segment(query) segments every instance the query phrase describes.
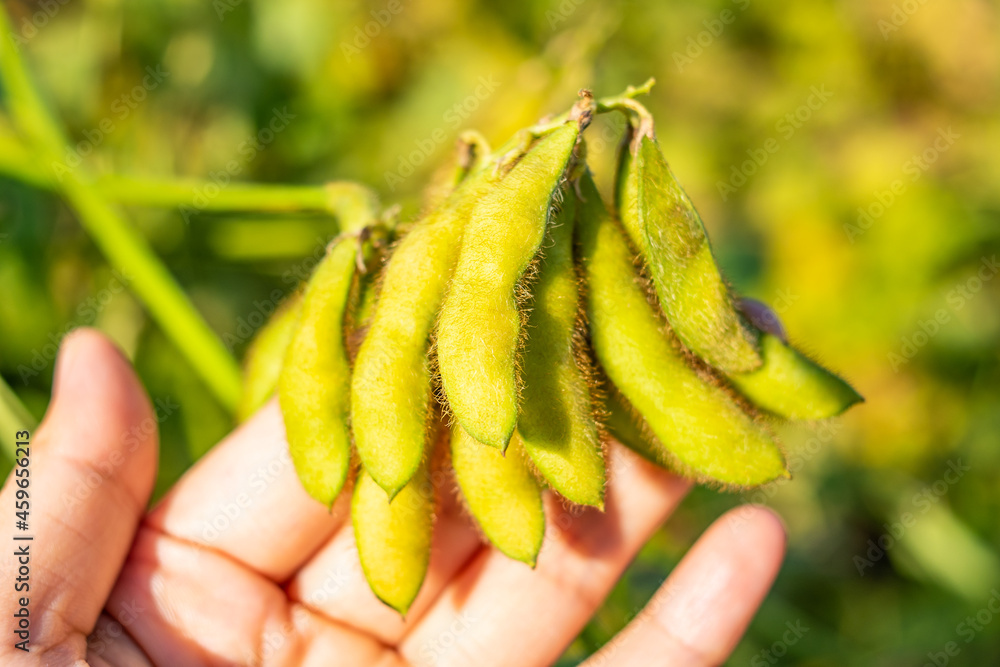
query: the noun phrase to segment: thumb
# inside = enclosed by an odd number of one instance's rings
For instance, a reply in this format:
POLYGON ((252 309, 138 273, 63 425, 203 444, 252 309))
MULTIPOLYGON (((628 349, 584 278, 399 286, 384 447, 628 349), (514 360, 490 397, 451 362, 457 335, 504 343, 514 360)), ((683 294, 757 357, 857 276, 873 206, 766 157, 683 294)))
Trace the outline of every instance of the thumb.
MULTIPOLYGON (((0 614, 9 619, 28 601, 31 650, 68 651, 66 657, 84 657, 86 636, 91 632, 122 566, 152 490, 157 460, 157 422, 147 398, 128 362, 106 338, 91 329, 77 330, 64 339, 55 371, 53 398, 39 432, 29 439, 27 473, 16 467, 0 493, 0 517, 14 509, 27 511, 27 527, 12 526, 17 537, 26 538, 1 549, 0 571, 4 582, 20 582, 24 588, 6 587, 0 598, 0 614)), ((12 642, 4 642, 0 654, 13 649, 12 642)))

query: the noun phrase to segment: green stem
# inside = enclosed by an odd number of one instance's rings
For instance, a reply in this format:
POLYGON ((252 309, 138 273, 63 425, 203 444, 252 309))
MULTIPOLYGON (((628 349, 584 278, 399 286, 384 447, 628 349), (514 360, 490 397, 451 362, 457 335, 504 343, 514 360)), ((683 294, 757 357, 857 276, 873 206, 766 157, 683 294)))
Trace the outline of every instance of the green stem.
POLYGON ((0 449, 7 458, 12 461, 16 459, 16 432, 23 430, 32 431, 37 426, 34 418, 21 402, 6 382, 0 376, 0 449))
POLYGON ((269 212, 326 211, 328 198, 324 188, 320 186, 283 186, 231 184, 223 187, 211 182, 188 180, 168 181, 117 175, 98 177, 94 184, 95 189, 104 197, 125 205, 173 208, 187 207, 193 211, 269 212))
MULTIPOLYGON (((209 181, 187 180, 170 180, 112 174, 98 177, 89 187, 105 199, 124 205, 186 209, 190 212, 327 213, 343 221, 368 208, 370 215, 376 215, 377 205, 371 193, 358 184, 347 182, 334 182, 323 185, 306 186, 236 183, 223 187, 209 181)), ((0 174, 45 189, 59 191, 62 184, 46 169, 37 165, 36 158, 17 140, 0 134, 0 174)))
POLYGON ((642 86, 637 87, 629 86, 622 95, 603 98, 597 101, 596 113, 605 113, 613 111, 621 111, 629 117, 637 119, 635 137, 636 142, 643 136, 654 137, 654 123, 652 115, 645 106, 635 100, 636 96, 649 93, 656 80, 650 77, 642 86))
POLYGON ((60 126, 49 112, 29 77, 27 69, 13 38, 14 34, 6 8, 0 8, 0 35, 4 35, 0 42, 0 78, 3 84, 5 102, 19 128, 32 142, 39 149, 48 155, 58 155, 66 146, 60 126))
POLYGON ((241 393, 241 370, 231 354, 197 311, 184 292, 142 236, 119 215, 117 211, 85 184, 75 177, 67 177, 62 183, 61 192, 76 213, 82 225, 110 262, 118 267, 130 282, 130 286, 168 337, 188 359, 195 370, 225 407, 234 411, 241 393))
MULTIPOLYGON (((240 394, 241 376, 238 364, 198 312, 177 283, 143 238, 99 195, 92 190, 92 185, 74 174, 67 174, 59 182, 58 189, 75 211, 81 223, 110 262, 118 267, 131 280, 131 287, 167 335, 186 357, 224 406, 234 411, 240 394)), ((35 161, 55 163, 65 146, 61 133, 32 85, 23 61, 11 36, 10 23, 5 10, 0 10, 0 71, 6 102, 19 129, 34 145, 40 159, 35 161)))

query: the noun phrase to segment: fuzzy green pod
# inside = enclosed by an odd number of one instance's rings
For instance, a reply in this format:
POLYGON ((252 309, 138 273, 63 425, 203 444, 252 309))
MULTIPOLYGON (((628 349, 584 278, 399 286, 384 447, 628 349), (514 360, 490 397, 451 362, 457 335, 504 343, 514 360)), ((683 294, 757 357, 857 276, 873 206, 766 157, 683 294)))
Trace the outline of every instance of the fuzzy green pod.
POLYGON ((452 462, 461 491, 469 510, 491 543, 507 556, 534 566, 544 537, 545 519, 540 487, 529 469, 526 454, 516 435, 505 453, 476 441, 456 423, 452 428, 451 439, 452 462))
POLYGON ((421 465, 410 481, 391 502, 382 488, 363 469, 359 473, 352 499, 351 516, 360 562, 366 578, 372 590, 378 598, 404 616, 419 592, 428 568, 430 556, 435 498, 426 463, 421 465))
POLYGON ((443 387, 453 416, 470 435, 481 442, 502 450, 506 448, 516 425, 518 413, 518 387, 515 367, 521 326, 521 316, 516 292, 519 281, 538 251, 556 199, 561 191, 558 187, 573 153, 579 134, 579 123, 572 120, 543 137, 474 207, 462 237, 462 245, 454 275, 443 304, 438 325, 437 352, 443 387))
POLYGON ((565 190, 561 207, 549 226, 527 323, 527 339, 521 363, 521 403, 517 431, 525 450, 540 473, 557 492, 574 503, 604 508, 605 463, 586 373, 581 364, 576 337, 578 326, 580 298, 573 258, 573 231, 576 213, 575 196, 565 190))
POLYGON ((761 333, 761 352, 764 362, 761 368, 749 374, 730 374, 729 379, 740 392, 760 408, 789 419, 825 419, 839 414, 864 398, 846 382, 810 359, 772 333, 761 333))
POLYGON ((346 480, 351 456, 348 417, 350 382, 350 368, 344 341, 344 320, 354 280, 359 239, 355 235, 344 235, 333 244, 310 278, 302 298, 302 312, 285 356, 278 383, 278 391, 291 457, 299 477, 308 493, 326 506, 331 506, 346 480))
POLYGON ((424 204, 426 209, 430 210, 442 205, 458 186, 470 176, 483 169, 491 156, 491 149, 485 138, 478 132, 466 129, 458 138, 453 161, 446 164, 433 175, 430 185, 425 189, 424 204))
POLYGON ((664 314, 681 342, 711 365, 725 372, 750 372, 760 367, 761 361, 752 331, 743 325, 728 289, 718 270, 701 218, 671 171, 655 140, 644 131, 638 139, 622 145, 620 152, 616 193, 616 205, 620 219, 632 242, 643 255, 664 314))
POLYGON ((754 486, 788 475, 782 453, 767 430, 741 409, 724 390, 707 382, 694 371, 668 338, 634 273, 631 250, 621 229, 610 216, 588 172, 580 179, 583 201, 579 203, 578 235, 588 287, 587 306, 593 347, 604 372, 647 422, 653 432, 683 468, 699 478, 737 486, 754 486))
POLYGON ((355 446, 368 473, 392 497, 411 479, 422 459, 429 434, 428 417, 431 409, 432 371, 428 353, 432 329, 457 258, 463 229, 471 207, 488 183, 488 170, 483 170, 463 183, 444 205, 416 224, 399 243, 383 270, 379 297, 366 334, 355 359, 351 388, 351 412, 355 446))
POLYGON ((252 416, 275 392, 286 352, 291 341, 301 312, 301 292, 295 292, 280 305, 265 325, 256 333, 245 355, 243 392, 237 407, 236 418, 240 423, 252 416))
POLYGON ((670 455, 655 438, 646 432, 648 425, 640 425, 641 418, 634 414, 635 410, 617 390, 609 387, 605 404, 604 426, 609 435, 650 462, 663 467, 669 467, 670 455))

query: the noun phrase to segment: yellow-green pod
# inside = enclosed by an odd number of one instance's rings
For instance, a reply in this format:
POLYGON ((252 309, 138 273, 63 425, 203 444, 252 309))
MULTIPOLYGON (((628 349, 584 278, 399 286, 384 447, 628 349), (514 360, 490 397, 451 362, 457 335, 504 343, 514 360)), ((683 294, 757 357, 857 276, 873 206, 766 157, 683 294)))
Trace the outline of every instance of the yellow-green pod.
POLYGON ((350 439, 348 424, 350 369, 344 339, 344 320, 355 276, 358 240, 354 234, 336 240, 310 278, 302 298, 302 312, 286 353, 278 384, 279 401, 283 415, 291 457, 303 486, 310 495, 330 507, 344 484, 350 464, 350 439))
POLYGON ((573 258, 573 230, 575 219, 575 197, 566 190, 560 210, 549 225, 527 322, 527 338, 521 362, 521 403, 517 432, 526 451, 540 473, 555 490, 572 502, 602 508, 605 482, 605 464, 588 381, 578 355, 576 336, 579 314, 579 292, 573 258))
POLYGON ((361 566, 371 589, 378 598, 404 616, 419 592, 427 571, 430 555, 435 498, 426 462, 391 502, 383 489, 363 470, 359 472, 352 500, 352 520, 361 566))
POLYGON ((267 322, 255 335, 245 355, 243 390, 236 412, 236 420, 241 423, 254 414, 275 392, 286 351, 291 341, 301 310, 301 293, 297 292, 285 299, 267 322))
POLYGON ((663 467, 669 468, 670 455, 655 438, 648 432, 648 427, 616 389, 610 388, 607 392, 607 399, 604 406, 605 411, 604 426, 609 435, 650 462, 663 467))
POLYGON ((379 296, 366 334, 355 359, 351 390, 351 415, 355 446, 368 473, 392 497, 411 479, 423 457, 429 432, 428 418, 432 388, 432 373, 428 356, 431 332, 458 255, 462 231, 471 207, 489 182, 487 168, 465 181, 444 205, 416 224, 399 243, 383 269, 379 296))
POLYGON ((427 210, 433 209, 443 204, 456 188, 468 177, 484 168, 491 154, 491 150, 487 141, 480 133, 468 129, 459 136, 454 154, 453 161, 445 165, 435 173, 430 184, 425 191, 424 204, 427 210))
POLYGON ((647 422, 655 435, 679 463, 683 470, 698 478, 739 486, 757 485, 788 475, 781 450, 764 427, 743 411, 723 389, 706 382, 694 371, 668 337, 635 274, 630 250, 623 232, 608 213, 588 172, 582 176, 577 232, 587 284, 587 306, 592 344, 598 360, 608 377, 647 422))
POLYGON ((464 431, 460 425, 454 424, 451 433, 452 464, 463 496, 468 508, 489 541, 507 556, 534 566, 544 537, 545 519, 540 487, 529 469, 526 455, 516 435, 505 453, 476 441, 464 431))
POLYGON ((538 251, 556 199, 561 192, 558 186, 563 177, 579 135, 579 122, 571 121, 541 138, 504 178, 482 197, 473 209, 462 238, 462 245, 454 275, 443 304, 437 330, 437 353, 443 387, 452 414, 467 432, 482 443, 504 450, 515 428, 518 414, 518 391, 515 367, 521 324, 516 291, 518 282, 538 251))
POLYGON ((772 333, 761 333, 761 352, 764 362, 760 370, 747 374, 730 374, 729 378, 733 385, 754 404, 767 411, 789 419, 823 419, 837 415, 864 399, 849 384, 810 359, 772 333))
POLYGON ((727 373, 753 371, 762 365, 753 332, 743 325, 728 289, 719 272, 700 216, 671 171, 655 140, 643 132, 639 140, 623 144, 620 153, 615 205, 621 221, 631 240, 643 256, 664 313, 680 341, 709 364, 727 373))
POLYGON ((359 276, 355 283, 355 289, 351 297, 350 308, 346 317, 346 342, 349 358, 353 366, 360 346, 366 334, 372 318, 378 295, 378 285, 380 280, 384 247, 389 231, 382 228, 377 239, 378 247, 372 246, 370 256, 365 258, 366 271, 359 276))
POLYGON ((380 274, 376 271, 371 271, 362 276, 359 282, 358 296, 352 314, 352 318, 353 324, 356 329, 364 329, 369 325, 374 309, 377 296, 377 291, 376 287, 378 280, 380 274))

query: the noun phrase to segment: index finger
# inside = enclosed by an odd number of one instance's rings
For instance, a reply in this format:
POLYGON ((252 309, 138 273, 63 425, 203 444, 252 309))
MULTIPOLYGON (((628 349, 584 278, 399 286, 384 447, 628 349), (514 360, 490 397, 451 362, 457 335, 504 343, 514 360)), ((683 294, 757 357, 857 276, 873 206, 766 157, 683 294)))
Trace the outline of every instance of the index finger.
POLYGON ((220 442, 180 480, 148 517, 147 523, 171 536, 217 550, 276 582, 287 580, 343 523, 349 513, 349 493, 342 493, 331 511, 308 495, 298 479, 288 451, 282 416, 276 401, 272 400, 253 417, 220 442))

